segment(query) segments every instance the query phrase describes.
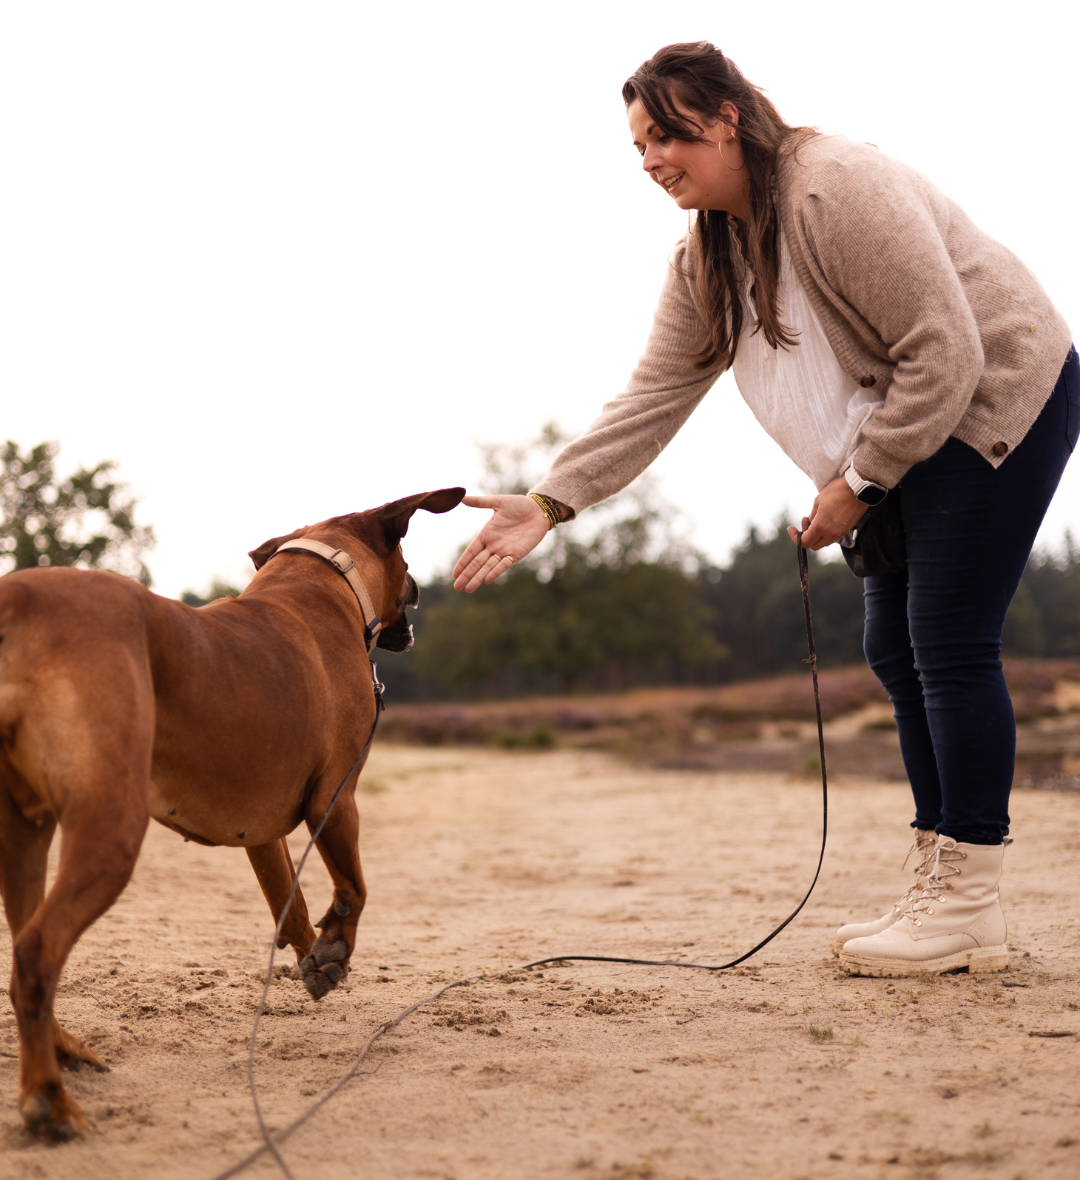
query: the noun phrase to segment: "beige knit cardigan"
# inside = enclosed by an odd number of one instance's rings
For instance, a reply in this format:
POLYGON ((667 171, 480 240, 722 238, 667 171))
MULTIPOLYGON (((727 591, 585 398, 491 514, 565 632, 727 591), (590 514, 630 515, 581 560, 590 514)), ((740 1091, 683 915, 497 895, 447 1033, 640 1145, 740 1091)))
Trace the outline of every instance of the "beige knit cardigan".
MULTIPOLYGON (((1054 387, 1070 347, 1070 331, 1035 278, 1012 253, 977 228, 963 211, 916 171, 872 147, 829 135, 793 141, 783 153, 777 181, 782 230, 797 274, 843 369, 856 381, 885 391, 885 401, 866 424, 853 464, 861 476, 892 488, 912 465, 934 454, 951 435, 967 443, 997 468, 1025 436, 1054 387)), ((610 401, 581 437, 565 447, 535 490, 579 511, 623 489, 659 455, 722 372, 722 366, 696 370, 693 360, 703 326, 693 293, 698 241, 691 233, 676 246, 646 347, 625 392, 610 401)))

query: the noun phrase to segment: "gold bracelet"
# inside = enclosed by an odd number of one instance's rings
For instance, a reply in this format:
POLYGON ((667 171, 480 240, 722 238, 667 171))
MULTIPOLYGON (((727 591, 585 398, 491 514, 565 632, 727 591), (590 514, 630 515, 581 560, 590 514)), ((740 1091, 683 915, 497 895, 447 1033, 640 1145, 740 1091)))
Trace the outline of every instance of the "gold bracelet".
POLYGON ((549 530, 556 528, 561 521, 561 513, 553 500, 549 497, 536 493, 528 493, 529 497, 533 499, 539 506, 543 512, 549 523, 549 530))

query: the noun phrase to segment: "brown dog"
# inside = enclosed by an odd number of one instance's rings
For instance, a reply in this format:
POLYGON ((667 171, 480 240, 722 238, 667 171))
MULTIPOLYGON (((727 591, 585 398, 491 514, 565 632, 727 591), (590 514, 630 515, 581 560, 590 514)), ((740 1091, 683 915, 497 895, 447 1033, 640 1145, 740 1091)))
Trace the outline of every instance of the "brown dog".
MULTIPOLYGON (((14 573, 0 580, 0 881, 14 948, 10 993, 20 1036, 20 1108, 28 1128, 46 1136, 65 1139, 87 1127, 79 1107, 64 1091, 59 1067, 104 1066, 94 1052, 57 1023, 52 1008, 60 971, 77 938, 118 898, 133 871, 149 817, 202 844, 244 846, 276 921, 292 885, 295 870, 284 839, 303 820, 313 829, 367 740, 377 714, 365 638, 365 620, 352 586, 332 564, 309 552, 284 551, 268 562, 284 542, 304 537, 348 554, 382 624, 377 646, 402 651, 412 642, 403 609, 418 599, 398 544, 417 508, 442 513, 458 505, 465 491, 455 488, 418 495, 366 512, 338 517, 267 542, 251 553, 258 572, 242 596, 193 609, 110 573, 55 568, 14 573), (57 824, 63 831, 58 874, 45 897, 46 858, 57 824)), ((317 999, 345 976, 364 899, 353 775, 316 844, 335 885, 317 943, 302 894, 296 893, 278 945, 293 945, 309 990, 317 999)))

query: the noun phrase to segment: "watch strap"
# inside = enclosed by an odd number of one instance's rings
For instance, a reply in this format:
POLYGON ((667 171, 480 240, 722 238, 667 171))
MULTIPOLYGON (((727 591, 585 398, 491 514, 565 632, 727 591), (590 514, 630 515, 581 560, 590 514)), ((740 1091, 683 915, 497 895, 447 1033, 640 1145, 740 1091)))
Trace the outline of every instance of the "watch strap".
POLYGON ((860 501, 873 504, 878 503, 885 498, 888 492, 887 488, 873 481, 862 478, 851 462, 844 473, 844 478, 853 492, 860 501), (873 493, 864 500, 863 493, 873 493))

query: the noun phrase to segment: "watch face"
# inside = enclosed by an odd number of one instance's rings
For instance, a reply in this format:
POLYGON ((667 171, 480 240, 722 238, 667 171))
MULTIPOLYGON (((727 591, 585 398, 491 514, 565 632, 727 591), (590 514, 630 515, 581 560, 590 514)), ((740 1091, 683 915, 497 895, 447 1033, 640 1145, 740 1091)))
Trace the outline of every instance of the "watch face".
POLYGON ((857 494, 856 498, 861 502, 871 506, 875 506, 879 504, 886 498, 887 490, 878 486, 872 485, 866 487, 857 494))

